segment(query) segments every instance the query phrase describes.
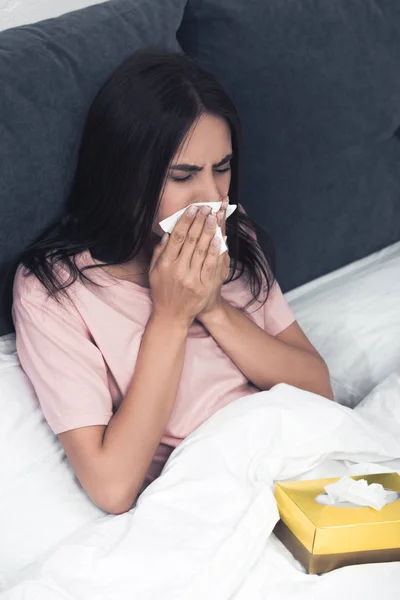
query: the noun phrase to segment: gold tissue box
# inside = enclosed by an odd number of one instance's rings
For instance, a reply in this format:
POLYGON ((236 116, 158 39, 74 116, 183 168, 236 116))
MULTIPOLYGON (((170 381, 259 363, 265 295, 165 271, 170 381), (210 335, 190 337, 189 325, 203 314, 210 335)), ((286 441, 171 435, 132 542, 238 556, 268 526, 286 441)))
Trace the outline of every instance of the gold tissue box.
MULTIPOLYGON (((316 497, 325 492, 325 485, 336 482, 339 478, 324 479, 276 483, 275 495, 281 519, 276 525, 274 533, 303 565, 309 574, 322 574, 343 566, 367 563, 400 561, 400 500, 387 504, 380 510, 367 507, 347 507, 323 505, 316 501, 316 497)), ((375 483, 381 484, 384 488, 400 492, 400 477, 396 472, 372 475, 356 476, 352 479, 366 479, 368 484, 375 483)))

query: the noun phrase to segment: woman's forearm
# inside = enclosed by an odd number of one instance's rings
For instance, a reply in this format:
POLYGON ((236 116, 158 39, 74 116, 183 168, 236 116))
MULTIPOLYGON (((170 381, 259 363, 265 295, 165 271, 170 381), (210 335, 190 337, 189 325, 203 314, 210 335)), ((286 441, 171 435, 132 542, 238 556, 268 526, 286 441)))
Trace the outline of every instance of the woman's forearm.
MULTIPOLYGON (((184 362, 184 357, 188 326, 183 322, 171 323, 152 316, 145 330, 132 381, 124 400, 106 428, 103 441, 99 467, 111 487, 110 498, 117 498, 121 508, 118 512, 127 511, 134 501, 145 477, 169 419, 177 394, 184 362)), ((99 477, 99 487, 104 495, 104 483, 99 477)))
POLYGON ((219 309, 202 318, 202 322, 221 348, 252 383, 262 390, 266 390, 279 383, 284 383, 325 396, 330 398, 331 394, 328 370, 323 360, 316 355, 306 350, 286 343, 269 334, 258 326, 245 314, 223 299, 219 309))

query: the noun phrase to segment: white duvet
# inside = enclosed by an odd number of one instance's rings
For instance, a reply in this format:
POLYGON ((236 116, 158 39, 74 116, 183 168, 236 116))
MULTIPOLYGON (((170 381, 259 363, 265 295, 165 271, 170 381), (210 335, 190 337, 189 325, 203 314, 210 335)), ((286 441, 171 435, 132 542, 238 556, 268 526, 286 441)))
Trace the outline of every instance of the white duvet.
POLYGON ((376 564, 343 568, 321 577, 307 575, 272 533, 278 514, 273 494, 274 483, 278 480, 338 476, 346 472, 359 473, 400 470, 400 376, 393 374, 354 410, 339 405, 307 392, 282 384, 271 390, 238 400, 216 414, 188 438, 172 455, 162 475, 141 496, 136 507, 124 515, 103 517, 82 529, 60 544, 45 559, 29 568, 20 581, 0 596, 1 600, 263 600, 319 599, 328 600, 398 598, 400 593, 400 563, 376 564))

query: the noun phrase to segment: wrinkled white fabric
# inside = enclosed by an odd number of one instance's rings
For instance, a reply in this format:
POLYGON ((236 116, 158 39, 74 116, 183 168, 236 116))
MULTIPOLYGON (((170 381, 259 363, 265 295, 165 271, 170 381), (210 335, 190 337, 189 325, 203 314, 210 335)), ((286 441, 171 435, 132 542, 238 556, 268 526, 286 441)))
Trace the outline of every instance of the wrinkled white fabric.
POLYGON ((400 241, 391 246, 325 275, 285 294, 298 322, 310 340, 326 361, 329 368, 335 400, 339 403, 354 407, 381 382, 399 367, 400 345, 400 276, 400 241))
POLYGON ((271 533, 279 517, 273 492, 275 481, 346 475, 350 467, 362 463, 400 471, 400 387, 396 379, 391 394, 397 396, 397 402, 386 403, 383 411, 373 395, 360 409, 353 410, 284 384, 234 402, 217 413, 191 435, 174 451, 162 475, 141 496, 136 507, 126 514, 101 518, 85 527, 57 546, 50 556, 26 571, 22 580, 1 596, 1 600, 133 600, 230 600, 313 599, 336 600, 340 597, 373 600, 384 593, 388 598, 397 598, 400 581, 400 563, 357 566, 340 569, 322 577, 308 575, 271 533))

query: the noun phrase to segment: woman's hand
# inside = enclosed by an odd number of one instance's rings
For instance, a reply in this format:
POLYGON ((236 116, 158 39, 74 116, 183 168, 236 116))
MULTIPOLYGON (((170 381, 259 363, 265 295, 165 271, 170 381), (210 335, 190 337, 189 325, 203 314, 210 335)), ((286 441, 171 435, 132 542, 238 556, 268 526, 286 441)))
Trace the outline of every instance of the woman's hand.
POLYGON ((190 325, 199 313, 206 308, 215 292, 215 277, 219 262, 219 240, 214 239, 217 221, 215 215, 210 215, 210 207, 203 207, 200 211, 195 207, 189 207, 185 212, 176 225, 171 236, 165 235, 161 243, 156 247, 151 261, 149 277, 151 293, 153 302, 153 315, 164 317, 172 321, 183 321, 185 325, 190 325))
MULTIPOLYGON (((223 302, 221 294, 222 286, 229 273, 230 259, 228 251, 226 251, 218 257, 218 259, 213 281, 213 289, 209 301, 202 311, 197 315, 197 319, 205 325, 205 322, 208 316, 222 308, 223 302)), ((226 211, 229 201, 226 197, 222 203, 221 208, 217 215, 217 221, 219 226, 221 227, 222 233, 225 239, 226 231, 226 211)))

